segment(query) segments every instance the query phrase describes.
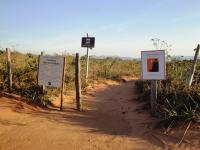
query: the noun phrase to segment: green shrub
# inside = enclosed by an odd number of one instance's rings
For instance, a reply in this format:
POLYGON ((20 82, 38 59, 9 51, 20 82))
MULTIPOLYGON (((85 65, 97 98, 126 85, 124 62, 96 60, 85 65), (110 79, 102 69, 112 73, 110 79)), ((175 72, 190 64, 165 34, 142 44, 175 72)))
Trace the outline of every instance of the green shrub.
MULTIPOLYGON (((200 111, 200 84, 199 75, 200 71, 198 68, 200 68, 200 64, 197 65, 197 71, 195 74, 194 79, 194 83, 193 81, 192 87, 188 88, 187 86, 187 82, 189 75, 190 70, 192 63, 191 61, 185 61, 175 61, 167 64, 167 79, 162 81, 158 82, 158 97, 157 101, 158 105, 157 115, 159 116, 160 120, 160 124, 164 125, 168 125, 172 123, 176 124, 180 121, 190 120, 194 121, 198 119, 198 114, 200 111)), ((138 81, 136 84, 138 91, 140 94, 140 98, 144 100, 148 100, 151 98, 147 98, 145 97, 150 97, 150 83, 147 81, 138 81)))

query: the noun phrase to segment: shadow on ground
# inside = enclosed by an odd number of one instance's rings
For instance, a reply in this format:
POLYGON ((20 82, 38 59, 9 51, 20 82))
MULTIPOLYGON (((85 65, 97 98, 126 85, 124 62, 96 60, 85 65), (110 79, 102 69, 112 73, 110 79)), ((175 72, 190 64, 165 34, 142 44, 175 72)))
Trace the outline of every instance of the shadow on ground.
MULTIPOLYGON (((36 117, 48 119, 48 121, 53 122, 59 123, 64 125, 69 124, 76 126, 81 126, 88 129, 89 132, 130 137, 130 138, 135 139, 142 139, 143 141, 147 141, 161 148, 165 148, 166 143, 156 135, 152 134, 152 129, 154 122, 152 118, 146 113, 138 113, 134 110, 136 110, 140 104, 134 100, 137 98, 134 87, 134 81, 130 81, 122 84, 110 85, 103 86, 97 89, 95 88, 92 89, 85 95, 82 98, 83 111, 80 112, 74 109, 75 105, 72 103, 72 99, 69 103, 67 99, 64 105, 63 112, 59 111, 59 107, 54 107, 47 109, 43 109, 35 107, 30 106, 20 101, 14 100, 9 100, 4 104, 0 106, 0 110, 4 108, 9 107, 14 111, 18 113, 23 113, 31 115, 36 117)), ((8 121, 0 120, 0 124, 13 124, 8 121)), ((173 139, 172 142, 176 143, 180 139, 173 139)), ((15 124, 23 126, 25 124, 15 124)), ((167 138, 165 140, 169 141, 172 139, 167 140, 167 138)))

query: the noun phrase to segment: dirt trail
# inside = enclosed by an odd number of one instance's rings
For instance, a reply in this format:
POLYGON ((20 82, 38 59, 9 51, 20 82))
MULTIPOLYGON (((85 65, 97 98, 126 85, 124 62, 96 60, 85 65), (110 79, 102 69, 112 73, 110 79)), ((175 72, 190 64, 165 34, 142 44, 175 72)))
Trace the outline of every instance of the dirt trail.
MULTIPOLYGON (((22 102, 14 99, 10 99, 0 96, 0 150, 61 150, 140 150, 173 149, 174 145, 181 139, 163 134, 157 130, 152 130, 155 121, 146 112, 138 113, 135 111, 141 104, 135 101, 136 96, 134 90, 134 81, 129 81, 125 83, 119 83, 111 81, 107 81, 104 83, 97 83, 88 88, 88 92, 82 96, 84 109, 84 112, 77 112, 74 108, 74 94, 72 93, 67 96, 64 105, 64 109, 61 113, 57 107, 45 110, 25 104, 22 102)), ((196 149, 200 144, 197 140, 196 143, 188 147, 188 144, 183 143, 179 149, 196 149)), ((59 104, 58 99, 53 103, 59 104)))

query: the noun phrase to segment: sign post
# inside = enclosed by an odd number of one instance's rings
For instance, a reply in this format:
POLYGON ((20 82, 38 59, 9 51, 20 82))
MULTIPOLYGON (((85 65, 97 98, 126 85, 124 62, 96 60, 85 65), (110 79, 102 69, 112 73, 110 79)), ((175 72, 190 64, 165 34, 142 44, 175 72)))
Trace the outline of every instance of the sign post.
POLYGON ((60 110, 62 110, 63 97, 64 87, 65 68, 65 57, 55 56, 40 56, 39 59, 39 66, 38 81, 38 85, 48 86, 52 87, 61 88, 61 99, 60 110))
POLYGON ((65 70, 66 62, 66 57, 64 57, 64 59, 63 66, 64 64, 63 68, 62 77, 62 81, 61 94, 61 98, 60 109, 62 112, 63 104, 64 90, 65 74, 65 70))
POLYGON ((80 46, 88 48, 87 49, 87 54, 86 58, 87 56, 86 65, 86 74, 85 79, 87 83, 88 78, 89 66, 89 47, 90 49, 94 48, 95 42, 95 38, 93 37, 89 37, 88 33, 87 32, 87 37, 82 37, 82 45, 80 46))
MULTIPOLYGON (((86 67, 86 77, 85 78, 87 83, 88 78, 89 64, 89 47, 87 45, 87 54, 86 67)), ((87 32, 87 39, 89 37, 87 32)), ((86 40, 86 44, 88 42, 90 42, 86 40)))
POLYGON ((157 80, 152 80, 151 83, 151 110, 153 115, 155 115, 157 110, 157 80))
POLYGON ((165 50, 155 50, 153 51, 143 51, 141 52, 142 68, 142 79, 145 80, 151 80, 151 110, 153 115, 155 115, 157 110, 157 80, 165 80, 166 76, 166 71, 165 54, 165 50))

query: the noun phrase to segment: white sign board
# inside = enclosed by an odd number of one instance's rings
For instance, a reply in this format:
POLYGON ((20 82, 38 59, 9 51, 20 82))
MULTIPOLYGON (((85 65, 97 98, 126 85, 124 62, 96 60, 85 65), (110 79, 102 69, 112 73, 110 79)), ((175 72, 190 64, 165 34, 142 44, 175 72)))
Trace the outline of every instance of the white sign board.
POLYGON ((142 79, 145 80, 165 80, 166 76, 166 71, 165 54, 165 50, 155 50, 153 51, 143 51, 141 52, 142 68, 142 79))
POLYGON ((64 57, 54 56, 40 56, 39 65, 38 82, 39 85, 50 86, 59 88, 62 87, 63 74, 64 68, 64 57))

